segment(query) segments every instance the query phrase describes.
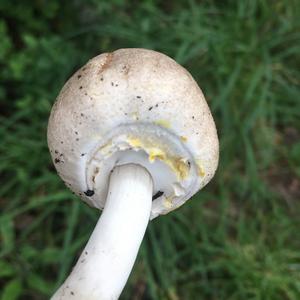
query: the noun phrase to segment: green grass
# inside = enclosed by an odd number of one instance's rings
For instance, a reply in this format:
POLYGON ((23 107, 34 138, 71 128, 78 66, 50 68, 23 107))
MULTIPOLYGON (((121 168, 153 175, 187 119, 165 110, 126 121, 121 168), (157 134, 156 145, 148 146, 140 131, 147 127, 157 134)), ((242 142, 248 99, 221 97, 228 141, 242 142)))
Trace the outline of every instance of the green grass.
POLYGON ((0 210, 0 300, 29 299, 47 299, 68 273, 98 219, 99 212, 86 206, 65 187, 54 171, 46 143, 46 127, 51 106, 64 82, 75 70, 89 59, 99 53, 125 47, 144 47, 161 51, 174 58, 189 70, 203 89, 216 121, 221 144, 220 163, 216 176, 208 186, 179 210, 154 220, 149 226, 132 274, 121 299, 181 300, 185 299, 300 300, 300 294, 300 46, 300 1, 285 0, 213 1, 121 1, 7 1, 0 1, 0 156, 0 210))

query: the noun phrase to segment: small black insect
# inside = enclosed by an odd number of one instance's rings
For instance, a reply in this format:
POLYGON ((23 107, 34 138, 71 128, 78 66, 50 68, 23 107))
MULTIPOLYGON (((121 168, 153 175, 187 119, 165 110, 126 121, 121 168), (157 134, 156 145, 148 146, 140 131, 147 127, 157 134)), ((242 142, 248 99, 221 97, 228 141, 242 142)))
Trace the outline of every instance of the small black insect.
POLYGON ((94 191, 92 190, 88 190, 84 192, 85 195, 89 197, 93 196, 94 195, 94 191))
POLYGON ((158 198, 164 194, 164 192, 160 191, 158 191, 154 196, 153 194, 152 201, 158 198))

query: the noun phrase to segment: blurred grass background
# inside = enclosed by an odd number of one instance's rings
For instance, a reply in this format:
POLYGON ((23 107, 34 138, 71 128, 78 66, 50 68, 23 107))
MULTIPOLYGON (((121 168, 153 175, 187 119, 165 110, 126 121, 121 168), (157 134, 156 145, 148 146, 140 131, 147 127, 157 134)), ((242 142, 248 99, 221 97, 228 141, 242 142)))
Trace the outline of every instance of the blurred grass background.
POLYGON ((163 1, 155 0, 135 1, 115 0, 109 1, 83 0, 61 1, 30 0, 18 1, 0 0, 0 174, 1 178, 0 191, 0 300, 29 299, 47 299, 69 272, 98 219, 99 212, 86 206, 65 187, 52 166, 46 143, 46 127, 51 106, 66 79, 90 58, 100 53, 126 47, 145 47, 163 52, 175 59, 189 70, 201 86, 214 115, 220 137, 221 149, 220 164, 215 178, 208 186, 179 210, 154 220, 149 226, 134 269, 121 299, 168 299, 173 300, 206 299, 300 300, 300 55, 300 2, 295 0, 185 1, 163 1))

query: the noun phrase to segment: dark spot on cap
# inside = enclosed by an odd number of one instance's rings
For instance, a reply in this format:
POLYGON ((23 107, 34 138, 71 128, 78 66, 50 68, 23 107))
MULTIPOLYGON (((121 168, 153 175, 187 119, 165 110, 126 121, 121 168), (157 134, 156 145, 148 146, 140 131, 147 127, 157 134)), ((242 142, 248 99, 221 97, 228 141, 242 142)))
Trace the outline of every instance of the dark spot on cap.
POLYGON ((153 108, 153 107, 154 106, 149 107, 148 111, 149 110, 150 112, 153 108))
POLYGON ((79 74, 77 77, 79 79, 83 76, 79 74))
POLYGON ((82 89, 84 87, 80 86, 79 89, 82 89))
POLYGON ((56 155, 57 154, 60 153, 56 150, 54 151, 56 155))
POLYGON ((72 295, 74 295, 74 292, 72 291, 69 293, 72 295))
POLYGON ((155 107, 158 107, 158 104, 156 104, 155 107))
POLYGON ((93 196, 94 195, 94 191, 92 190, 88 190, 84 192, 85 195, 89 197, 93 196))
POLYGON ((105 79, 102 77, 99 79, 102 81, 105 79))
POLYGON ((114 82, 111 82, 111 85, 114 86, 114 82))
POLYGON ((78 135, 78 133, 79 132, 75 131, 75 134, 78 135))
POLYGON ((61 141, 61 144, 63 144, 63 141, 61 141))
POLYGON ((86 153, 82 153, 81 156, 81 157, 85 156, 86 153))
POLYGON ((160 191, 158 191, 154 196, 153 194, 152 201, 158 198, 164 194, 164 192, 160 191))
POLYGON ((79 141, 79 138, 76 138, 76 141, 79 141))
POLYGON ((88 253, 89 252, 85 251, 85 255, 88 255, 88 253))
POLYGON ((136 98, 140 99, 142 97, 140 96, 136 96, 136 98))
POLYGON ((60 159, 59 158, 55 158, 54 162, 56 163, 60 163, 60 159))
POLYGON ((195 119, 194 115, 193 117, 192 115, 192 119, 195 119))
POLYGON ((84 114, 83 113, 80 114, 83 118, 84 114))

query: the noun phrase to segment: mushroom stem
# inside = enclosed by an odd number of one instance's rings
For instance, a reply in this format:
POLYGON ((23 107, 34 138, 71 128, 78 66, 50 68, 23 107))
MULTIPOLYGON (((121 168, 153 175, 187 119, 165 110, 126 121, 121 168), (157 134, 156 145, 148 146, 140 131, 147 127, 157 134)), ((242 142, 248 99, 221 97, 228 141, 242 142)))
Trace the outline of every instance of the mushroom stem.
POLYGON ((78 260, 70 275, 52 297, 51 300, 66 299, 79 299, 94 300, 92 299, 111 300, 118 299, 126 283, 134 263, 149 221, 152 202, 153 185, 151 176, 145 168, 135 164, 128 164, 115 167, 110 177, 108 193, 104 210, 86 246, 78 260))

